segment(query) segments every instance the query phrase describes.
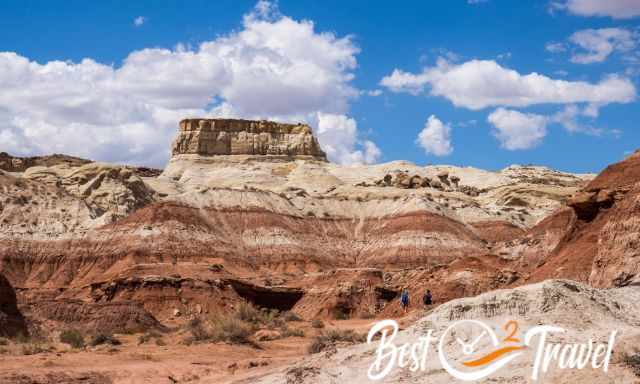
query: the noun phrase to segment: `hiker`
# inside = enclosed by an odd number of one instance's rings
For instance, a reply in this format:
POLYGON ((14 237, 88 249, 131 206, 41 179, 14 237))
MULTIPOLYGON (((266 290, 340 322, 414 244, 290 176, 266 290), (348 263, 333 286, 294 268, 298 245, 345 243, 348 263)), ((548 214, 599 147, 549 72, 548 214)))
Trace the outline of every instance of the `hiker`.
POLYGON ((406 313, 409 305, 409 293, 407 288, 404 288, 401 294, 400 299, 400 303, 403 309, 404 313, 406 313))
POLYGON ((430 291, 431 290, 427 290, 423 297, 423 302, 426 308, 432 304, 432 295, 430 291))

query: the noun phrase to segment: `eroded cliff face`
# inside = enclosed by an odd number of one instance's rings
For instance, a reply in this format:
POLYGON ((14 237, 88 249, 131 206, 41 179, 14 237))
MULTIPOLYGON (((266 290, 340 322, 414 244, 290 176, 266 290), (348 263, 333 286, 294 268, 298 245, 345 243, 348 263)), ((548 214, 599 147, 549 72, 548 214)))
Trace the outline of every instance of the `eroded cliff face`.
MULTIPOLYGON (((18 300, 28 306, 58 300, 65 305, 77 300, 102 304, 135 301, 162 321, 177 310, 184 314, 229 310, 243 298, 259 298, 262 306, 276 289, 292 289, 297 293, 285 301, 303 316, 331 316, 338 310, 354 316, 374 308, 374 315, 394 315, 398 300, 389 300, 404 286, 409 286, 417 302, 423 289, 430 288, 441 301, 549 277, 570 277, 602 286, 623 285, 635 281, 636 202, 635 161, 616 166, 588 185, 593 175, 575 175, 535 166, 512 166, 496 172, 449 166, 421 166, 401 161, 375 165, 342 166, 326 162, 308 126, 237 120, 194 119, 182 121, 171 160, 162 175, 137 168, 96 163, 39 165, 0 174, 0 270, 19 291, 18 300)), ((49 312, 34 310, 35 315, 49 312)))
MULTIPOLYGON (((574 217, 564 226, 563 235, 555 248, 545 256, 545 264, 532 273, 533 280, 536 281, 551 277, 565 277, 587 282, 598 287, 640 285, 640 269, 637 260, 640 254, 640 152, 636 152, 622 161, 609 166, 583 189, 567 202, 568 207, 565 211, 574 217)), ((550 217, 547 221, 562 221, 558 212, 550 217)))
POLYGON ((223 155, 247 155, 284 156, 294 158, 302 158, 326 161, 326 155, 321 149, 309 126, 305 124, 286 124, 267 121, 258 121, 231 119, 185 119, 180 122, 180 128, 178 136, 173 144, 172 155, 189 154, 195 154, 208 156, 223 155))

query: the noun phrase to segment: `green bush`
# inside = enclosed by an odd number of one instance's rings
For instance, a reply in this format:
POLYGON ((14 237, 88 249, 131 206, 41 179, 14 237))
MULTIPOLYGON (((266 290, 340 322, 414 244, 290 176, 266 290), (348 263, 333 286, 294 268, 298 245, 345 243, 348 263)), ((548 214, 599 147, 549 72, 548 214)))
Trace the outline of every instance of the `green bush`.
POLYGON ((290 311, 286 311, 282 316, 284 320, 284 321, 291 322, 298 322, 303 320, 295 313, 290 311))
POLYGON ((63 343, 68 344, 74 348, 83 348, 85 345, 84 337, 82 335, 78 330, 64 330, 60 335, 59 340, 63 343))
POLYGON ((311 326, 314 328, 319 329, 324 328, 325 325, 321 319, 313 319, 311 323, 311 326))

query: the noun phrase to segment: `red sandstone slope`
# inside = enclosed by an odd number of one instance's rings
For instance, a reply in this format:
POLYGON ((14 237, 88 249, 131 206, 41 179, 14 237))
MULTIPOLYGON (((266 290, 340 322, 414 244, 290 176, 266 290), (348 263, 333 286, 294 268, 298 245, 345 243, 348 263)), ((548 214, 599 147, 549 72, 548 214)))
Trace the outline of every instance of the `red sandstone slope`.
MULTIPOLYGON (((640 151, 623 160, 608 167, 586 186, 584 190, 568 201, 571 211, 568 212, 572 217, 561 240, 556 247, 545 259, 545 263, 533 272, 530 281, 538 281, 553 277, 563 277, 587 282, 598 287, 623 286, 640 282, 640 266, 636 260, 640 253, 640 151)), ((549 219, 553 222, 563 220, 560 215, 568 213, 564 211, 556 214, 549 219)))

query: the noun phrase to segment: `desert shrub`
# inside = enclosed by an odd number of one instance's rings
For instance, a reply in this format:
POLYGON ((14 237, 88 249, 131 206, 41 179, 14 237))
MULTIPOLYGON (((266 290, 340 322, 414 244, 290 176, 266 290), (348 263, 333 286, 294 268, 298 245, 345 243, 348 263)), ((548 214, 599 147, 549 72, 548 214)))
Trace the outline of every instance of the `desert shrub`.
POLYGON ((143 334, 138 336, 138 345, 144 344, 148 342, 152 339, 157 339, 162 337, 162 334, 154 330, 150 330, 143 334))
POLYGON ((252 305, 243 301, 237 308, 235 313, 235 317, 240 320, 250 323, 256 324, 261 323, 266 321, 265 317, 269 317, 269 314, 259 310, 252 305))
POLYGON ((138 342, 137 340, 138 345, 141 345, 147 343, 152 338, 147 334, 143 334, 138 336, 138 342))
POLYGON ((272 330, 274 329, 281 328, 286 326, 286 322, 280 317, 276 317, 271 319, 270 319, 263 324, 267 327, 267 328, 272 330))
POLYGON ((8 345, 8 340, 4 338, 0 338, 0 346, 4 346, 8 345))
POLYGON ((111 334, 105 334, 101 333, 94 336, 89 343, 90 346, 96 346, 105 344, 116 345, 121 345, 121 342, 111 334))
POLYGON ((155 362, 159 362, 160 360, 156 357, 150 354, 146 353, 132 353, 128 355, 130 356, 129 357, 134 360, 142 360, 155 362))
POLYGON ((30 338, 27 334, 20 332, 15 337, 15 342, 18 343, 23 344, 21 343, 26 343, 30 342, 30 338))
POLYGON ((319 353, 329 348, 334 346, 330 339, 323 335, 320 335, 315 337, 312 341, 312 343, 308 346, 307 350, 309 354, 314 354, 319 353))
POLYGON ((349 314, 345 311, 342 309, 338 308, 334 308, 333 313, 333 315, 334 319, 339 320, 345 320, 349 319, 349 314))
POLYGON ((640 353, 633 354, 633 355, 625 353, 623 353, 622 356, 622 360, 623 364, 630 368, 631 368, 635 375, 640 377, 640 353))
POLYGON ((160 338, 164 336, 159 332, 156 330, 150 330, 146 332, 151 338, 160 338))
POLYGON ((200 318, 194 318, 187 323, 186 328, 190 333, 193 341, 199 342, 200 341, 205 341, 211 338, 211 334, 206 330, 204 324, 200 318))
POLYGON ((304 337, 304 332, 302 329, 292 328, 286 326, 282 328, 281 329, 281 336, 284 337, 304 337))
POLYGON ((66 330, 62 332, 59 337, 60 342, 68 344, 74 348, 83 348, 85 345, 84 337, 82 335, 78 330, 75 330, 66 330))
POLYGON ((291 322, 298 322, 303 320, 295 313, 290 311, 286 311, 282 316, 284 320, 284 321, 291 322))
POLYGON ((124 329, 122 329, 119 333, 127 335, 132 335, 145 332, 145 330, 144 328, 135 326, 136 327, 128 327, 124 329))
POLYGON ((311 326, 314 328, 319 329, 324 328, 325 325, 321 319, 313 319, 311 323, 311 326))
POLYGON ((366 337, 362 334, 358 334, 351 329, 341 330, 336 329, 332 329, 325 332, 324 335, 334 342, 342 342, 357 343, 366 341, 366 337))
POLYGON ((212 319, 212 330, 211 339, 214 341, 225 341, 234 344, 252 344, 249 338, 252 333, 252 327, 235 316, 227 316, 225 317, 220 317, 212 319))
POLYGON ((41 353, 46 351, 48 350, 41 345, 42 344, 36 343, 23 343, 21 346, 20 353, 23 355, 33 355, 41 353))
POLYGON ((376 317, 375 313, 369 312, 365 312, 360 315, 361 320, 362 319, 372 319, 376 317))
POLYGON ((163 338, 156 338, 155 340, 155 344, 158 346, 165 346, 167 345, 163 338))
POLYGON ((310 354, 318 353, 331 348, 335 348, 335 344, 338 342, 355 343, 364 342, 366 339, 364 335, 357 334, 352 330, 341 330, 331 329, 315 337, 307 349, 310 354))

